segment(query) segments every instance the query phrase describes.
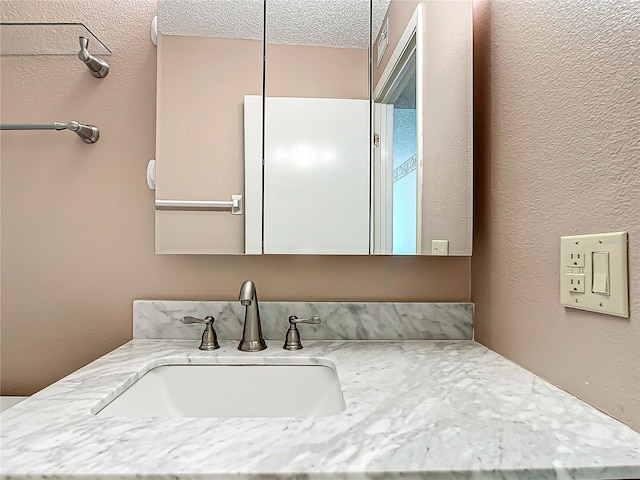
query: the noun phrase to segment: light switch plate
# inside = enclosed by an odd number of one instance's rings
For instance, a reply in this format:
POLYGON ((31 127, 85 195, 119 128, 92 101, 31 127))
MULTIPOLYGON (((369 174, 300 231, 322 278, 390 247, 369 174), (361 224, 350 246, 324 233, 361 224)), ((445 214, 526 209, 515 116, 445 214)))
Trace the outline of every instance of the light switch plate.
POLYGON ((628 318, 629 314, 628 287, 628 262, 627 258, 628 242, 628 234, 624 232, 569 236, 561 236, 560 294, 561 304, 567 307, 591 311, 628 318), (578 275, 584 279, 584 285, 576 291, 575 285, 578 275), (608 294, 595 293, 594 290, 604 290, 597 285, 606 285, 608 294), (602 259, 607 257, 601 253, 608 253, 608 265, 602 263, 602 259), (598 261, 594 272, 594 254, 598 261), (594 276, 596 280, 596 284, 594 289, 594 276), (607 275, 604 281, 602 275, 607 275), (576 258, 580 259, 576 264, 576 258))

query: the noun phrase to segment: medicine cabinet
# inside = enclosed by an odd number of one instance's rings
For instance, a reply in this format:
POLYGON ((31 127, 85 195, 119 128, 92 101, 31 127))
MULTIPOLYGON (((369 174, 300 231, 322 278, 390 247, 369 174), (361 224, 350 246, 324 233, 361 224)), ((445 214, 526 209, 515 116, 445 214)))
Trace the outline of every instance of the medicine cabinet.
POLYGON ((425 254, 470 255, 472 226, 472 1, 352 0, 248 0, 243 2, 158 0, 158 29, 156 253, 229 254, 425 254))

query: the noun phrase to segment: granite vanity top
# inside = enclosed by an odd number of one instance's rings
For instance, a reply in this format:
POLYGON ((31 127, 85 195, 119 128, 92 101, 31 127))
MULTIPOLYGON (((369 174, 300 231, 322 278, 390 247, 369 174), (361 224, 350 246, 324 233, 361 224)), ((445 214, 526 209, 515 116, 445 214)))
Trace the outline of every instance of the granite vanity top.
POLYGON ((198 341, 135 339, 1 414, 1 478, 180 479, 326 479, 405 478, 472 479, 640 478, 640 434, 472 341, 306 341, 304 349, 294 353, 283 350, 280 342, 271 341, 267 350, 256 353, 238 352, 236 342, 221 342, 222 348, 213 352, 198 351, 198 341), (294 363, 319 357, 335 364, 347 407, 340 415, 312 418, 119 418, 94 416, 94 411, 153 366, 171 363, 213 363, 237 360, 252 363, 294 363))

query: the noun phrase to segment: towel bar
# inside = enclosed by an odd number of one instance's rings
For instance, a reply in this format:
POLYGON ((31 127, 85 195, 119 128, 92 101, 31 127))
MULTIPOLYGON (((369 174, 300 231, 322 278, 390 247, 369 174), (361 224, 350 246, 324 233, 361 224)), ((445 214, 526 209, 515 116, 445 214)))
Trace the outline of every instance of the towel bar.
POLYGON ((156 200, 155 203, 156 208, 160 209, 181 210, 230 210, 233 215, 243 215, 243 195, 231 195, 231 201, 214 201, 192 200, 156 200))

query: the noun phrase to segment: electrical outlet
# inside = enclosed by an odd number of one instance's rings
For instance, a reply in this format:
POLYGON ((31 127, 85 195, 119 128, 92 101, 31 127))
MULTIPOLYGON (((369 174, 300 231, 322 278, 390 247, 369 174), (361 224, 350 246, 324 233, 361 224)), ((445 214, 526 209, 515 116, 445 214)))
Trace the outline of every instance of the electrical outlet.
POLYGON ((569 281, 568 286, 570 291, 576 293, 585 293, 585 274, 567 274, 568 279, 569 281))
POLYGON ((432 250, 431 254, 434 255, 448 255, 449 253, 449 241, 447 240, 432 240, 432 250))
POLYGON ((567 258, 565 264, 569 267, 585 267, 585 252, 581 251, 570 251, 566 253, 567 258))
POLYGON ((567 307, 629 318, 628 283, 628 233, 622 232, 586 235, 566 236, 561 237, 560 294, 561 304, 567 307))

